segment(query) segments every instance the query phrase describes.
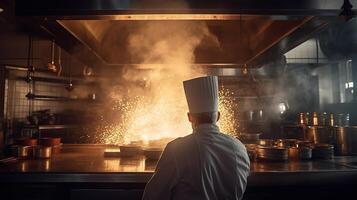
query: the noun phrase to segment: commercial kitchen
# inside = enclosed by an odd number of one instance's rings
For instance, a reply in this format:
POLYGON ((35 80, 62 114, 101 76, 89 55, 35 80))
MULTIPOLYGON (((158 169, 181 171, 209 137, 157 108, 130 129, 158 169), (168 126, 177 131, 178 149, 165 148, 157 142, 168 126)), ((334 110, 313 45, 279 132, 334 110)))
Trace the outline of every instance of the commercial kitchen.
POLYGON ((185 0, 75 0, 37 1, 15 0, 0 0, 0 199, 89 199, 141 199, 145 186, 152 176, 166 144, 175 139, 193 133, 187 117, 188 109, 182 85, 182 81, 202 76, 217 76, 219 87, 218 109, 222 115, 218 125, 222 132, 240 140, 245 146, 250 159, 250 171, 243 199, 354 199, 357 192, 357 93, 354 88, 357 84, 357 0, 265 0, 185 0))

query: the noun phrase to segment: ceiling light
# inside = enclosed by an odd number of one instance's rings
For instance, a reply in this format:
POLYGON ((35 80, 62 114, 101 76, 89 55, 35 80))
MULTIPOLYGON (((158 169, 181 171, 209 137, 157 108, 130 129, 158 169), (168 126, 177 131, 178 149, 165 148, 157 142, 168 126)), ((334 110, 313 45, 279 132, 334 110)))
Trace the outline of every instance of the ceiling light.
POLYGON ((0 8, 0 13, 4 11, 4 9, 0 8))

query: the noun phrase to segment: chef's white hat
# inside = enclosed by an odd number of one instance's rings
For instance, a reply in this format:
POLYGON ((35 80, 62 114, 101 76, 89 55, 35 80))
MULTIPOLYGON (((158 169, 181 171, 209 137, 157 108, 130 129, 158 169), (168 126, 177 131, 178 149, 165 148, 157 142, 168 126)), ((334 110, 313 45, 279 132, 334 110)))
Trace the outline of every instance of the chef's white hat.
POLYGON ((184 81, 183 84, 186 97, 190 113, 216 112, 218 111, 218 76, 206 76, 184 81))

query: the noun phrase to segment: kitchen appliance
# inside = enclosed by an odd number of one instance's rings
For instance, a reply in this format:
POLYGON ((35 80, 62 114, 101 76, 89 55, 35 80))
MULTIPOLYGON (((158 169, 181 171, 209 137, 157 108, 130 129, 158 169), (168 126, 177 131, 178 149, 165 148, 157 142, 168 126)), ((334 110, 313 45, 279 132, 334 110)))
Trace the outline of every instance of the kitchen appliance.
POLYGON ((343 156, 352 155, 357 155, 357 128, 356 126, 352 126, 350 127, 335 127, 335 139, 334 143, 335 147, 335 151, 336 155, 345 155, 343 156))

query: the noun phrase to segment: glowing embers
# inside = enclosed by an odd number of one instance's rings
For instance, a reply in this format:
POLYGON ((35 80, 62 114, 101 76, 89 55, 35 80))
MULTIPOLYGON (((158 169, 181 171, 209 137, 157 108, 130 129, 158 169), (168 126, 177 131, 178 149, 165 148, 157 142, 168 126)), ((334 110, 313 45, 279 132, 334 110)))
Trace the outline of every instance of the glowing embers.
MULTIPOLYGON (((114 120, 109 122, 103 119, 103 125, 97 127, 97 143, 116 144, 129 144, 139 140, 142 144, 139 145, 146 145, 151 147, 158 146, 164 147, 168 142, 177 137, 181 137, 192 133, 192 129, 186 114, 187 112, 186 101, 183 94, 179 94, 176 96, 163 96, 155 100, 151 100, 147 97, 139 97, 124 101, 114 101, 113 110, 122 114, 114 120)), ((227 89, 222 88, 219 93, 219 109, 221 113, 221 118, 218 123, 222 132, 231 135, 236 135, 238 126, 234 111, 238 110, 237 106, 233 99, 234 94, 227 89)))

